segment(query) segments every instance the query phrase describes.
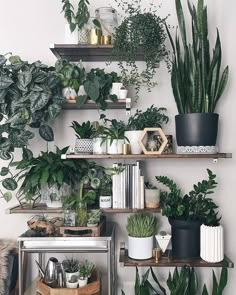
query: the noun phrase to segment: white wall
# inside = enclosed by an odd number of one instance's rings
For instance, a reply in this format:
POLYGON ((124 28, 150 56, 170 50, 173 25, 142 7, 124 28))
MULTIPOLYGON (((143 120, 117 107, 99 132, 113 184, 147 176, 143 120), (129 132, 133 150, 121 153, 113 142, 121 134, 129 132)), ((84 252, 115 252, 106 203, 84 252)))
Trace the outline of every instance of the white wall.
MULTIPOLYGON (((0 0, 0 54, 11 52, 20 55, 23 59, 31 61, 40 60, 48 64, 54 64, 55 58, 49 49, 49 43, 62 43, 64 39, 64 20, 61 12, 61 1, 57 0, 0 0)), ((183 189, 189 190, 192 184, 206 176, 206 168, 212 169, 217 175, 217 179, 219 183, 215 199, 219 205, 225 232, 225 250, 229 257, 236 261, 235 213, 236 205, 234 192, 235 174, 235 159, 220 160, 218 164, 213 164, 211 160, 196 160, 159 160, 146 162, 147 179, 154 180, 155 175, 168 175, 176 180, 183 189)), ((236 6, 235 1, 207 0, 211 36, 214 37, 215 27, 219 27, 223 49, 223 62, 230 65, 230 78, 227 89, 217 109, 220 115, 219 147, 221 151, 235 153, 236 139, 234 129, 236 118, 235 114, 236 103, 234 99, 236 88, 234 83, 235 77, 236 64, 234 60, 236 43, 235 26, 235 12, 236 6)), ((170 124, 166 129, 167 133, 174 133, 174 116, 177 112, 171 90, 170 78, 163 63, 158 74, 159 85, 150 94, 143 90, 140 99, 134 108, 145 108, 149 105, 154 104, 167 107, 170 118, 170 124)), ((96 111, 66 111, 53 124, 55 132, 55 144, 62 146, 73 144, 74 140, 72 129, 68 127, 72 120, 94 119, 94 115, 98 116, 96 111)), ((30 215, 6 215, 4 210, 16 203, 15 199, 9 205, 0 199, 0 238, 15 238, 27 229, 26 222, 30 215)), ((130 291, 126 294, 133 294, 129 287, 133 284, 135 268, 120 268, 118 263, 118 285, 130 291)), ((117 222, 117 245, 126 239, 125 223, 127 215, 113 215, 109 218, 117 222)), ((163 1, 161 15, 171 14, 169 20, 170 24, 176 24, 174 0, 163 1)), ((225 294, 231 295, 235 292, 233 279, 236 274, 235 270, 229 270, 229 282, 225 294)), ((40 150, 45 149, 45 144, 37 138, 33 141, 31 148, 37 154, 40 150)), ((92 9, 114 2, 103 0, 90 0, 92 9)), ((199 270, 200 277, 211 278, 211 269, 204 270, 199 270)), ((161 228, 170 229, 164 217, 158 216, 161 228)), ((163 279, 167 273, 167 269, 158 269, 159 276, 163 279)), ((126 119, 124 111, 120 110, 119 115, 121 119, 126 119)), ((115 115, 115 111, 108 111, 110 116, 115 115)), ((149 0, 142 0, 143 3, 148 4, 149 0)), ((86 67, 96 66, 91 64, 86 67)), ((98 64, 102 67, 106 64, 98 64)), ((1 162, 0 167, 5 163, 1 162)))

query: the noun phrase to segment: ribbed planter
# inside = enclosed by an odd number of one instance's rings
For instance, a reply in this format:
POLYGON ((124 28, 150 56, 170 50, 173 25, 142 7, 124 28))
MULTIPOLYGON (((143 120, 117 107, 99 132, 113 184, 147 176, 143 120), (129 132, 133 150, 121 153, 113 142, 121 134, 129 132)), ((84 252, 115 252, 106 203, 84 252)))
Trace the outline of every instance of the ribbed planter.
POLYGON ((142 260, 149 259, 152 257, 153 241, 153 236, 141 238, 128 236, 128 256, 133 259, 142 260))
POLYGON ((204 260, 211 263, 221 262, 224 258, 224 246, 223 231, 223 227, 220 225, 215 227, 211 226, 201 225, 201 230, 200 228, 201 237, 200 235, 201 240, 201 244, 200 249, 201 249, 200 253, 200 257, 204 260))
POLYGON ((218 127, 218 123, 219 115, 214 113, 185 113, 187 114, 182 114, 175 116, 176 130, 176 138, 178 146, 216 146, 218 127))
POLYGON ((169 217, 169 223, 171 224, 172 238, 172 255, 178 258, 188 258, 199 257, 200 255, 200 230, 201 222, 197 221, 187 220, 188 221, 182 220, 178 220, 170 219, 169 217))
POLYGON ((93 139, 81 139, 77 138, 76 140, 75 147, 75 152, 79 154, 82 153, 88 154, 92 154, 93 150, 93 139))

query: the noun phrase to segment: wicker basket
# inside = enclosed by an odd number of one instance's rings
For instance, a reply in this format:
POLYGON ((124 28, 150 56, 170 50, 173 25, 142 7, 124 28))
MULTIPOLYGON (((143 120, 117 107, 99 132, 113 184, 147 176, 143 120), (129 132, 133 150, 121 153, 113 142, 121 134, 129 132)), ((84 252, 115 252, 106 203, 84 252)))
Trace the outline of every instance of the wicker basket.
POLYGON ((78 288, 73 289, 67 288, 52 288, 43 283, 40 279, 37 281, 36 288, 36 294, 39 295, 100 295, 100 281, 99 272, 95 271, 92 276, 89 280, 89 283, 85 286, 78 288))

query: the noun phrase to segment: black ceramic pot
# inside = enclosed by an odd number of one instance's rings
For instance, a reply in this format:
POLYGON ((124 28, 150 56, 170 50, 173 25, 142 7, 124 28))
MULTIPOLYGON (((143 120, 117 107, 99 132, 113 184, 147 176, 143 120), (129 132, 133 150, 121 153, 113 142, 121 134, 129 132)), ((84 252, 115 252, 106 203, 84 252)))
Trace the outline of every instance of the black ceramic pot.
POLYGON ((218 127, 218 123, 219 115, 215 113, 188 113, 175 116, 176 130, 176 138, 178 146, 216 146, 218 127))
POLYGON ((171 224, 172 238, 172 255, 176 257, 177 258, 186 258, 199 257, 200 255, 200 227, 202 223, 198 221, 194 221, 188 220, 188 221, 169 219, 169 223, 171 224))

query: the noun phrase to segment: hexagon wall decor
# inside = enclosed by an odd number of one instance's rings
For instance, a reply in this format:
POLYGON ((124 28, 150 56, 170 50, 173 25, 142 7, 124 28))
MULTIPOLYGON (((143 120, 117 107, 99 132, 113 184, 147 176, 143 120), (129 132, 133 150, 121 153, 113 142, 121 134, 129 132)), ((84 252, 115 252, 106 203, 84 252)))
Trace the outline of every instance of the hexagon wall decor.
POLYGON ((145 128, 139 138, 138 142, 142 149, 144 154, 157 154, 157 155, 162 153, 168 142, 168 141, 162 129, 160 128, 145 128), (147 137, 147 133, 149 132, 158 132, 161 137, 163 141, 162 145, 160 146, 159 150, 155 151, 148 151, 143 142, 144 138, 147 137))

